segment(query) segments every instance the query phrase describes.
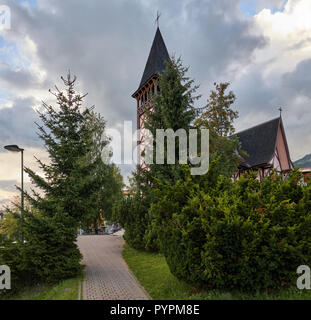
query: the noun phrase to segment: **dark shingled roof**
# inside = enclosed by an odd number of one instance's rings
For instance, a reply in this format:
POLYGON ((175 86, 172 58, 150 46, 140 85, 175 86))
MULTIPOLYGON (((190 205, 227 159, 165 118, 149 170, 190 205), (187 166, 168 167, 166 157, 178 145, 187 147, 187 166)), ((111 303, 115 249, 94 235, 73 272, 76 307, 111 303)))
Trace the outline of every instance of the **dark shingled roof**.
POLYGON ((281 118, 279 117, 269 121, 248 129, 243 131, 236 134, 241 142, 241 146, 243 151, 247 152, 248 156, 244 160, 246 161, 242 164, 248 167, 253 167, 266 164, 270 162, 274 154, 276 146, 277 136, 281 118))
POLYGON ((145 84, 151 77, 160 73, 164 71, 165 69, 165 61, 170 59, 168 52, 159 28, 158 28, 154 39, 148 59, 146 65, 141 81, 139 88, 145 84))

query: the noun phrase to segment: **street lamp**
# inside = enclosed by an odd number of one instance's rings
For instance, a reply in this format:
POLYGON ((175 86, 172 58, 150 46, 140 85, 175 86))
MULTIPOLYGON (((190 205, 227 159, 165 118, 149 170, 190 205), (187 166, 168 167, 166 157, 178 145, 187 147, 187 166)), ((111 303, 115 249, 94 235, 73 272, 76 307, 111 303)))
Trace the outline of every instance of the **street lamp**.
POLYGON ((20 148, 16 145, 10 145, 3 147, 7 150, 11 152, 21 152, 21 220, 22 224, 21 233, 21 237, 22 243, 24 243, 23 230, 24 212, 24 189, 23 168, 23 155, 24 149, 20 148))

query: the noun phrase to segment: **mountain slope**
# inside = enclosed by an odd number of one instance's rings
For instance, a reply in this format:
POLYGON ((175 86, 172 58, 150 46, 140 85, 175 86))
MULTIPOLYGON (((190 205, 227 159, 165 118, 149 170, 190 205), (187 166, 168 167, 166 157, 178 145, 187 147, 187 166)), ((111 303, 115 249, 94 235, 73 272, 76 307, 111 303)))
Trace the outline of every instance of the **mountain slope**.
POLYGON ((298 160, 293 163, 295 167, 308 168, 310 168, 311 166, 311 154, 309 154, 303 157, 303 158, 298 160))

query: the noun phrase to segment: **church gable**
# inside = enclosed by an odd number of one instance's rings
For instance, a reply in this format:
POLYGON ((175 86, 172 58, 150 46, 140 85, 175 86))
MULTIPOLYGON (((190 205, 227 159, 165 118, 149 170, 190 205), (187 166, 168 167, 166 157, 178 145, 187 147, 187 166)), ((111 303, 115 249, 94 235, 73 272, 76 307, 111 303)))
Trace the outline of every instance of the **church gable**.
POLYGON ((279 127, 277 138, 275 150, 275 158, 277 165, 276 169, 281 172, 286 171, 293 169, 293 166, 290 157, 286 139, 285 132, 283 127, 282 120, 281 119, 279 127))
POLYGON ((281 117, 277 118, 256 126, 236 134, 240 141, 242 150, 248 154, 240 166, 238 175, 244 171, 252 169, 258 170, 260 179, 268 175, 274 169, 278 172, 286 173, 293 168, 289 152, 285 133, 281 117))
POLYGON ((280 117, 248 129, 236 134, 240 141, 242 150, 246 152, 247 154, 242 165, 242 166, 246 168, 250 168, 261 167, 269 164, 274 155, 280 121, 280 117))

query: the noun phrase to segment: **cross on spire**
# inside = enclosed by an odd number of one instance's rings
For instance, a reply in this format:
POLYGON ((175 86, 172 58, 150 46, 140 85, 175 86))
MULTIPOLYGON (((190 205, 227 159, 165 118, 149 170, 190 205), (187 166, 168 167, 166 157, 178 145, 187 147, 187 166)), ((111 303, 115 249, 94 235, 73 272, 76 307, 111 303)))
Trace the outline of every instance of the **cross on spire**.
POLYGON ((160 14, 158 10, 157 12, 157 17, 155 21, 155 24, 156 22, 158 29, 159 27, 159 20, 161 16, 161 12, 160 14))
POLYGON ((282 107, 278 107, 280 108, 278 109, 280 112, 280 117, 282 115, 282 111, 283 111, 282 107))

